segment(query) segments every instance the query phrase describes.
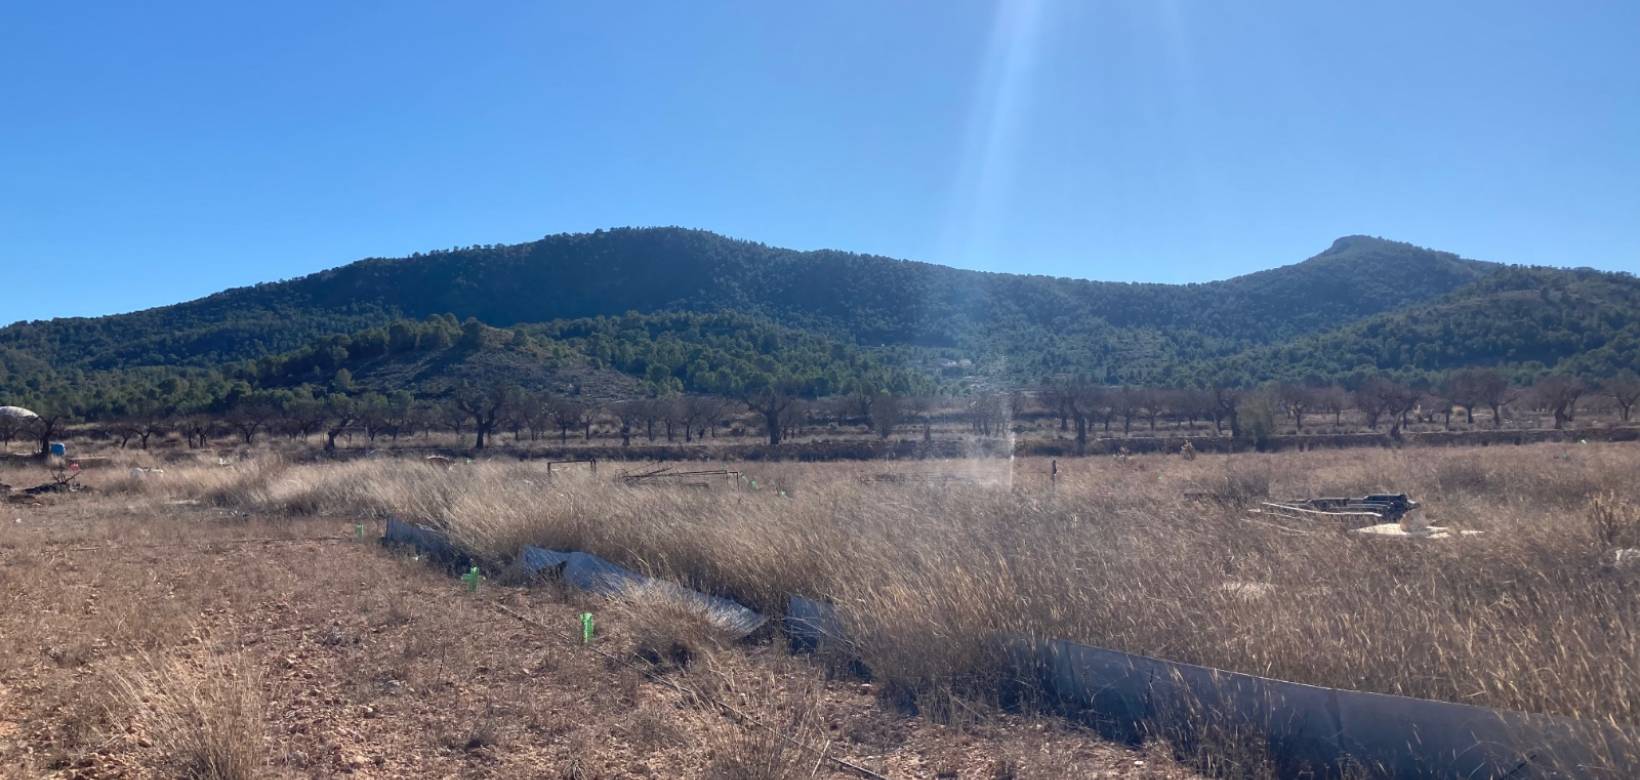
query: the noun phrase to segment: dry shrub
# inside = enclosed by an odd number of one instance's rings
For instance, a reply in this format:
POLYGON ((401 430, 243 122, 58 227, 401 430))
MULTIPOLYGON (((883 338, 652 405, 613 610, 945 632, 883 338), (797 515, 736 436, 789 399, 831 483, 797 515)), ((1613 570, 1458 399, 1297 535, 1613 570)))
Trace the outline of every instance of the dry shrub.
POLYGON ((190 497, 212 506, 228 508, 241 508, 263 499, 266 484, 290 467, 286 462, 276 456, 238 463, 231 466, 201 465, 168 469, 162 477, 143 478, 135 483, 152 492, 157 492, 167 497, 190 497))
POLYGON ((720 650, 732 644, 732 639, 712 624, 706 606, 679 598, 677 593, 666 588, 650 586, 628 590, 611 603, 611 616, 629 642, 633 653, 653 664, 685 668, 695 657, 720 650))
MULTIPOLYGON (((433 630, 424 625, 409 632, 397 655, 389 657, 388 671, 396 679, 408 682, 416 689, 431 689, 457 686, 472 673, 474 647, 458 633, 454 638, 446 630, 433 630)), ((434 618, 431 622, 449 622, 434 618)))
POLYGON ((556 767, 558 777, 564 780, 589 780, 606 776, 592 759, 598 754, 599 739, 592 733, 592 729, 583 727, 568 734, 565 740, 568 746, 567 757, 556 767))
POLYGON ((239 655, 204 654, 196 665, 180 660, 161 661, 148 657, 141 669, 117 677, 115 688, 139 729, 151 739, 171 770, 179 776, 207 780, 239 780, 261 776, 266 754, 267 718, 259 672, 239 655))
POLYGON ((472 753, 499 746, 503 741, 501 722, 503 717, 493 700, 487 700, 476 711, 464 712, 454 725, 440 734, 438 744, 449 750, 472 753))
POLYGON ((136 583, 128 589, 121 590, 111 589, 103 607, 111 617, 108 633, 111 640, 119 644, 144 650, 153 650, 164 646, 187 634, 191 619, 183 605, 161 593, 157 579, 136 583))
POLYGON ((1219 493, 1222 499, 1230 503, 1246 503, 1269 498, 1271 494, 1272 476, 1268 462, 1261 464, 1246 464, 1233 460, 1226 460, 1223 488, 1219 493))
POLYGON ((381 627, 400 626, 410 623, 415 617, 411 597, 400 590, 394 590, 382 595, 380 599, 379 607, 370 610, 370 621, 372 625, 381 627))
MULTIPOLYGON (((1158 746, 1165 746, 1165 754, 1208 777, 1271 780, 1284 776, 1268 750, 1268 735, 1262 724, 1250 723, 1225 717, 1211 705, 1185 693, 1175 696, 1160 697, 1153 702, 1159 710, 1156 720, 1147 726, 1149 741, 1158 746)), ((1307 777, 1318 773, 1310 768, 1291 767, 1288 774, 1307 777)), ((1170 686, 1170 690, 1183 691, 1183 686, 1170 686)))
POLYGON ((1591 528, 1597 543, 1603 552, 1615 550, 1640 548, 1640 507, 1611 493, 1606 493, 1594 498, 1589 507, 1588 516, 1591 528))
POLYGON ((91 660, 95 650, 95 641, 93 637, 86 636, 70 637, 64 643, 48 645, 44 654, 53 662, 60 666, 69 667, 78 667, 83 666, 91 660))
POLYGON ((769 676, 759 679, 736 679, 729 684, 736 689, 757 691, 766 708, 754 713, 757 723, 731 721, 711 705, 703 703, 695 714, 705 741, 707 760, 702 776, 716 780, 786 780, 815 777, 825 761, 818 751, 828 748, 830 743, 824 737, 824 720, 818 708, 821 698, 818 690, 811 687, 787 685, 769 676))
POLYGON ((1444 457, 1434 467, 1434 483, 1443 494, 1465 494, 1476 495, 1483 494, 1492 488, 1492 476, 1479 458, 1473 457, 1444 457))
POLYGON ((674 711, 669 708, 663 709, 651 703, 640 702, 621 722, 620 730, 625 739, 646 753, 657 753, 684 743, 686 735, 674 711))
MULTIPOLYGON (((958 774, 957 777, 977 777, 983 780, 1058 780, 1091 776, 1122 776, 1122 772, 1112 772, 1090 775, 1083 759, 1073 751, 1054 751, 1039 749, 1027 744, 1005 744, 978 774, 958 774)), ((1179 777, 1182 773, 1173 769, 1177 762, 1170 753, 1159 750, 1149 754, 1151 764, 1169 769, 1132 771, 1133 776, 1162 778, 1179 777)))
POLYGON ((73 766, 78 764, 89 754, 107 749, 124 718, 123 703, 113 692, 106 675, 91 674, 78 678, 74 683, 48 693, 60 703, 56 707, 54 748, 59 751, 52 763, 61 766, 73 766))

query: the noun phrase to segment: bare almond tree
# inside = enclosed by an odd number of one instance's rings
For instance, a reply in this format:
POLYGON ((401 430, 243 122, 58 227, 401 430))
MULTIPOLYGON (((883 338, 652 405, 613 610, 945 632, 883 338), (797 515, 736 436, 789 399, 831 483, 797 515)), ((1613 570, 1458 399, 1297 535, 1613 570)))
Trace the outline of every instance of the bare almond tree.
POLYGON ((924 442, 931 441, 933 420, 940 407, 940 399, 934 396, 917 396, 908 400, 907 404, 910 412, 914 414, 922 432, 922 438, 924 442))
POLYGON ((1212 401, 1211 410, 1216 433, 1222 433, 1224 423, 1228 423, 1232 437, 1240 439, 1240 420, 1239 411, 1241 399, 1244 394, 1242 390, 1224 385, 1217 385, 1211 389, 1212 401))
POLYGON ((5 414, 0 414, 0 444, 8 451, 12 441, 27 430, 27 418, 5 414))
POLYGON ((748 386, 742 393, 740 399, 748 409, 761 417, 770 446, 778 446, 783 438, 786 416, 798 399, 799 385, 794 380, 762 378, 748 386))
POLYGON ((891 436, 903 417, 904 409, 903 399, 886 392, 880 392, 872 395, 868 410, 871 427, 878 437, 885 440, 891 436))
POLYGON ((619 427, 619 433, 623 447, 630 446, 633 431, 644 423, 645 419, 648 414, 647 403, 646 399, 638 399, 619 402, 611 406, 610 410, 619 427))
POLYGON ((1103 418, 1108 428, 1112 394, 1109 389, 1097 384, 1088 378, 1079 377, 1060 381, 1060 388, 1069 406, 1069 411, 1075 426, 1075 440, 1078 454, 1085 454, 1088 438, 1089 430, 1093 422, 1103 418))
POLYGON ((1335 428, 1342 427, 1342 415, 1350 406, 1350 397, 1347 391, 1337 385, 1330 385, 1315 390, 1314 404, 1317 410, 1333 415, 1335 428))
POLYGON ((1133 391, 1133 406, 1136 413, 1147 421, 1148 428, 1153 434, 1156 430, 1158 418, 1166 414, 1171 408, 1167 391, 1160 388, 1138 388, 1133 391))
POLYGON ((1473 409, 1478 406, 1485 406, 1490 410, 1494 429, 1501 427, 1501 412, 1504 406, 1514 400, 1517 392, 1501 374, 1490 368, 1475 367, 1461 370, 1450 376, 1444 386, 1446 394, 1466 409, 1466 423, 1474 424, 1473 409))
POLYGON ((1277 398, 1286 414, 1292 418, 1295 424, 1295 431, 1299 433, 1303 432, 1305 413, 1316 406, 1316 394, 1313 388, 1305 385, 1294 383, 1283 383, 1277 387, 1277 398))
POLYGON ((1621 420, 1626 423, 1630 421, 1633 407, 1640 398, 1640 376, 1631 370, 1624 370, 1616 376, 1602 383, 1601 388, 1604 393, 1613 399, 1619 407, 1621 420))
POLYGON ((1587 385, 1580 379, 1567 375, 1552 375, 1539 380, 1533 387, 1533 392, 1542 404, 1550 410, 1553 416, 1555 430, 1563 429, 1567 423, 1575 420, 1576 405, 1588 390, 1587 385))
POLYGON ((452 408, 472 422, 475 435, 474 449, 481 450, 487 446, 488 439, 494 432, 508 410, 520 404, 523 397, 522 391, 515 385, 497 382, 481 385, 467 382, 458 387, 451 400, 452 408))
POLYGON ((1419 393, 1405 386, 1381 376, 1374 376, 1367 379, 1355 393, 1355 404, 1367 417, 1369 428, 1376 430, 1381 418, 1388 416, 1391 422, 1390 436, 1399 439, 1407 415, 1415 408, 1419 399, 1419 393))
POLYGON ((50 453, 51 441, 75 418, 69 403, 53 403, 36 409, 37 416, 26 421, 27 429, 38 441, 40 457, 44 457, 50 453))
POLYGON ((588 424, 590 413, 589 407, 577 399, 562 397, 557 397, 550 400, 547 406, 554 425, 559 431, 561 444, 567 443, 568 430, 579 429, 588 424))
POLYGON ((1123 387, 1110 394, 1111 411, 1113 415, 1122 419, 1123 423, 1122 431, 1124 436, 1130 435, 1133 420, 1138 416, 1143 402, 1141 391, 1135 388, 1123 387))
POLYGON ((1063 432, 1069 430, 1069 422, 1073 414, 1074 400, 1070 392, 1062 383, 1050 382, 1042 387, 1038 392, 1038 397, 1044 408, 1054 415, 1059 420, 1059 430, 1063 432))
POLYGON ((705 438, 708 430, 715 427, 725 408, 719 399, 706 396, 687 396, 679 400, 678 418, 685 431, 685 441, 705 438))

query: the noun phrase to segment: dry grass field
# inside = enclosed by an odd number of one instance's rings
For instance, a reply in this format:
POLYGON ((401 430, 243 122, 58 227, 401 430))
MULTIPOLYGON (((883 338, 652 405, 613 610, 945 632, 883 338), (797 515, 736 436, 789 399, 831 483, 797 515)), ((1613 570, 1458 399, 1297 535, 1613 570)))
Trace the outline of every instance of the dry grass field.
MULTIPOLYGON (((363 541, 357 538, 350 507, 284 502, 285 478, 356 467, 168 466, 164 476, 130 477, 126 460, 84 475, 94 491, 6 503, 0 541, 0 777, 567 777, 681 777, 752 778, 853 776, 761 728, 736 724, 699 696, 711 696, 812 747, 890 777, 1187 776, 1163 752, 1132 752, 1055 720, 989 712, 981 704, 944 718, 910 716, 856 678, 828 674, 825 666, 788 655, 772 638, 738 646, 712 634, 697 618, 639 598, 623 604, 553 587, 522 588, 491 580, 474 593, 426 563, 376 545, 382 524, 368 518, 363 541), (672 658, 656 666, 630 658, 634 649, 683 641, 692 653, 686 668, 672 658), (599 635, 591 650, 567 639, 583 609, 595 612, 599 635), (534 621, 526 624, 493 608, 497 604, 534 621)), ((0 472, 0 481, 21 486, 42 480, 45 470, 28 466, 0 472)))
MULTIPOLYGON (((98 744, 123 766, 151 768, 205 751, 142 732, 187 718, 245 719, 244 710, 268 711, 261 753, 223 758, 301 775, 353 769, 384 774, 560 775, 597 760, 589 775, 807 776, 814 766, 758 774, 723 771, 722 722, 630 669, 613 668, 480 607, 483 599, 513 599, 549 625, 570 626, 585 596, 491 586, 475 598, 426 568, 349 539, 355 518, 376 525, 389 515, 441 526, 502 574, 522 544, 584 550, 778 614, 788 592, 830 598, 838 606, 855 654, 873 673, 870 689, 763 645, 735 646, 651 604, 602 605, 615 644, 684 643, 696 659, 677 674, 708 680, 834 749, 898 776, 1001 776, 1093 771, 1178 772, 1158 752, 1139 757, 1060 726, 1022 723, 995 710, 1004 636, 1050 637, 1301 682, 1628 723, 1640 722, 1639 572, 1614 551, 1640 547, 1640 449, 1620 443, 1061 460, 1055 485, 1045 459, 739 465, 746 480, 703 487, 623 484, 619 467, 552 475, 536 462, 487 460, 441 467, 399 458, 304 463, 269 452, 234 463, 166 463, 164 475, 129 476, 119 467, 88 476, 97 493, 55 497, 3 531, 7 649, 0 712, 28 703, 29 718, 0 726, 0 761, 37 768, 99 766, 98 744), (1248 513, 1264 498, 1387 492, 1409 492, 1435 523, 1480 534, 1419 542, 1365 538, 1325 524, 1281 521, 1248 513), (188 712, 153 712, 179 702, 147 694, 169 675, 187 677, 188 712), (853 738, 852 716, 896 734, 889 747, 853 738), (663 744, 645 743, 639 734, 677 734, 663 744), (126 716, 149 726, 107 728, 126 716)), ((1216 773, 1259 774, 1257 756, 1204 756, 1194 768, 1216 773)))

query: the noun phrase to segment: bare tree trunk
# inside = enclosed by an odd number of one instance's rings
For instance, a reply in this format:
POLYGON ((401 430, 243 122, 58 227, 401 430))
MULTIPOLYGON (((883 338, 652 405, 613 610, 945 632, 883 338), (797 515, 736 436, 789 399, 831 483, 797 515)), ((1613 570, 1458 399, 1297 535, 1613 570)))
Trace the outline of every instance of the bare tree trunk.
POLYGON ((781 414, 776 410, 769 410, 763 412, 767 432, 770 446, 778 446, 781 442, 783 433, 779 418, 781 414))

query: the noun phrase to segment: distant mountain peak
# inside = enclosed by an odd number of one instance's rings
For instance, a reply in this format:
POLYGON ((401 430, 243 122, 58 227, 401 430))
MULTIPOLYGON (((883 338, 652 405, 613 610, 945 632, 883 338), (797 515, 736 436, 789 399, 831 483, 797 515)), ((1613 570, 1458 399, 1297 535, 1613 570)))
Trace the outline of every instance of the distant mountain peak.
POLYGON ((1394 249, 1399 250, 1413 250, 1435 254, 1447 255, 1451 253, 1439 252, 1415 245, 1411 243, 1362 234, 1351 234, 1337 238, 1323 254, 1334 254, 1349 251, 1394 249))
POLYGON ((1352 234, 1337 238, 1331 245, 1327 251, 1332 252, 1340 251, 1354 247, 1375 243, 1393 243, 1382 239, 1362 234, 1352 234))
POLYGON ((1435 273, 1467 277, 1470 282, 1502 267, 1496 263, 1465 258, 1453 253, 1429 248, 1406 242, 1353 233, 1336 239, 1328 249, 1312 257, 1306 264, 1318 264, 1336 269, 1340 267, 1355 267, 1359 272, 1376 273, 1435 273))

